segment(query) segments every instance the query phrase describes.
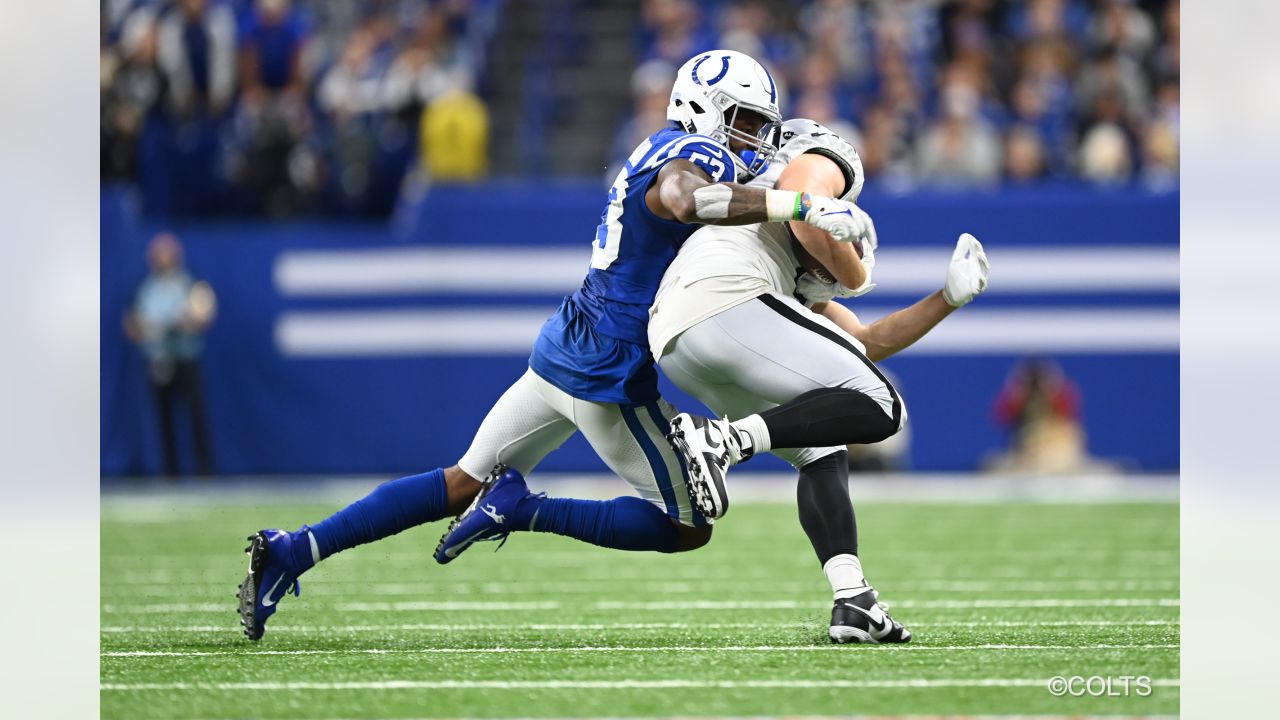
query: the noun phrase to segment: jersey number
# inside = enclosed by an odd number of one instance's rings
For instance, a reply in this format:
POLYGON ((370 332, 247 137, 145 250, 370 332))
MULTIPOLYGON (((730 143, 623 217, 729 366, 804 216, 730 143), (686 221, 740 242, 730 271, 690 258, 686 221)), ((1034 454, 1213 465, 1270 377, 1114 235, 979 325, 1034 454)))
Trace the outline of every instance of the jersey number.
POLYGON ((714 171, 711 175, 712 180, 717 180, 723 176, 725 171, 725 165, 721 160, 699 153, 691 153, 689 157, 690 161, 696 164, 702 163, 711 167, 714 171))

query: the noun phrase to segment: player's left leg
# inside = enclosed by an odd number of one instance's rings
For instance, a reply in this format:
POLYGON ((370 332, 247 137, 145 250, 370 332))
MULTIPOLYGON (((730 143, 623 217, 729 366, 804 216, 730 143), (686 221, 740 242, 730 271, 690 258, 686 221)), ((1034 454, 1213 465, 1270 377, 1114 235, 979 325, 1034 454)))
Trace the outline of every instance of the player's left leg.
POLYGON ((469 449, 456 467, 441 468, 383 483, 369 494, 320 522, 292 532, 268 528, 249 537, 250 568, 238 592, 240 616, 248 638, 256 640, 262 636, 266 622, 288 590, 299 592, 298 578, 323 559, 356 546, 394 535, 413 527, 445 518, 466 507, 481 487, 479 478, 501 460, 528 472, 547 454, 565 441, 574 431, 572 423, 542 399, 526 373, 503 394, 483 421, 469 449))

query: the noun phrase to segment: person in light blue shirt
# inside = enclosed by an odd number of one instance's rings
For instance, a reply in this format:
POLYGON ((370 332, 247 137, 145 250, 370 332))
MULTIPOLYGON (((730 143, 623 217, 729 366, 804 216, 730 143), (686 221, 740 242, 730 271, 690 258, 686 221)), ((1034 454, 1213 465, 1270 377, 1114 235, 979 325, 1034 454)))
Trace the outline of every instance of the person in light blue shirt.
POLYGON ((150 272, 136 292, 133 304, 125 320, 125 332, 139 347, 148 362, 148 372, 159 412, 165 471, 169 477, 176 477, 180 471, 177 453, 175 415, 180 398, 184 400, 188 409, 194 438, 197 474, 210 476, 213 472, 200 378, 200 360, 204 347, 204 334, 216 314, 216 298, 208 284, 194 280, 183 265, 182 248, 177 238, 168 232, 154 237, 147 250, 150 272))

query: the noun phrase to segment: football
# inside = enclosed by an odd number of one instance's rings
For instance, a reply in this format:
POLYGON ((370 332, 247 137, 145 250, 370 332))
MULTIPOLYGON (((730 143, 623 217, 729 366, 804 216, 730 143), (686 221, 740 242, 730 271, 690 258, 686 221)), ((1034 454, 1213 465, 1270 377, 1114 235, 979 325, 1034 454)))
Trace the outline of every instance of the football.
MULTIPOLYGON (((795 234, 788 229, 788 234, 790 238, 793 253, 800 267, 814 275, 818 279, 828 283, 836 282, 834 275, 804 247, 795 234)), ((856 254, 861 258, 861 247, 859 243, 852 243, 856 254)))

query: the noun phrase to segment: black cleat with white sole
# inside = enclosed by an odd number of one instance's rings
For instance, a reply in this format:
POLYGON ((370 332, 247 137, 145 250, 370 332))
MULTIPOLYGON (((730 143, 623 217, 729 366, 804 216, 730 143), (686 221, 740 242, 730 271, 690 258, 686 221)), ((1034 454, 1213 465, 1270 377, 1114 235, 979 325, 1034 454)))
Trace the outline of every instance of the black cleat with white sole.
POLYGON ((277 529, 265 529, 247 537, 251 544, 244 550, 249 557, 248 571, 237 592, 238 612, 246 637, 251 640, 260 640, 265 632, 266 622, 277 610, 279 601, 289 592, 299 595, 301 591, 298 578, 306 569, 296 565, 294 557, 294 542, 302 542, 305 549, 312 542, 309 527, 303 526, 298 532, 290 532, 277 529))
POLYGON ((728 420, 720 420, 681 412, 669 421, 671 429, 666 437, 673 449, 682 456, 688 469, 690 496, 700 513, 710 520, 723 517, 727 512, 729 502, 725 481, 729 467, 752 456, 752 448, 745 446, 741 436, 728 420))
POLYGON ((909 630, 889 616, 883 605, 878 602, 876 592, 868 587, 867 590, 851 598, 843 598, 835 600, 829 634, 831 641, 838 644, 849 643, 906 643, 911 641, 912 635, 909 630))

